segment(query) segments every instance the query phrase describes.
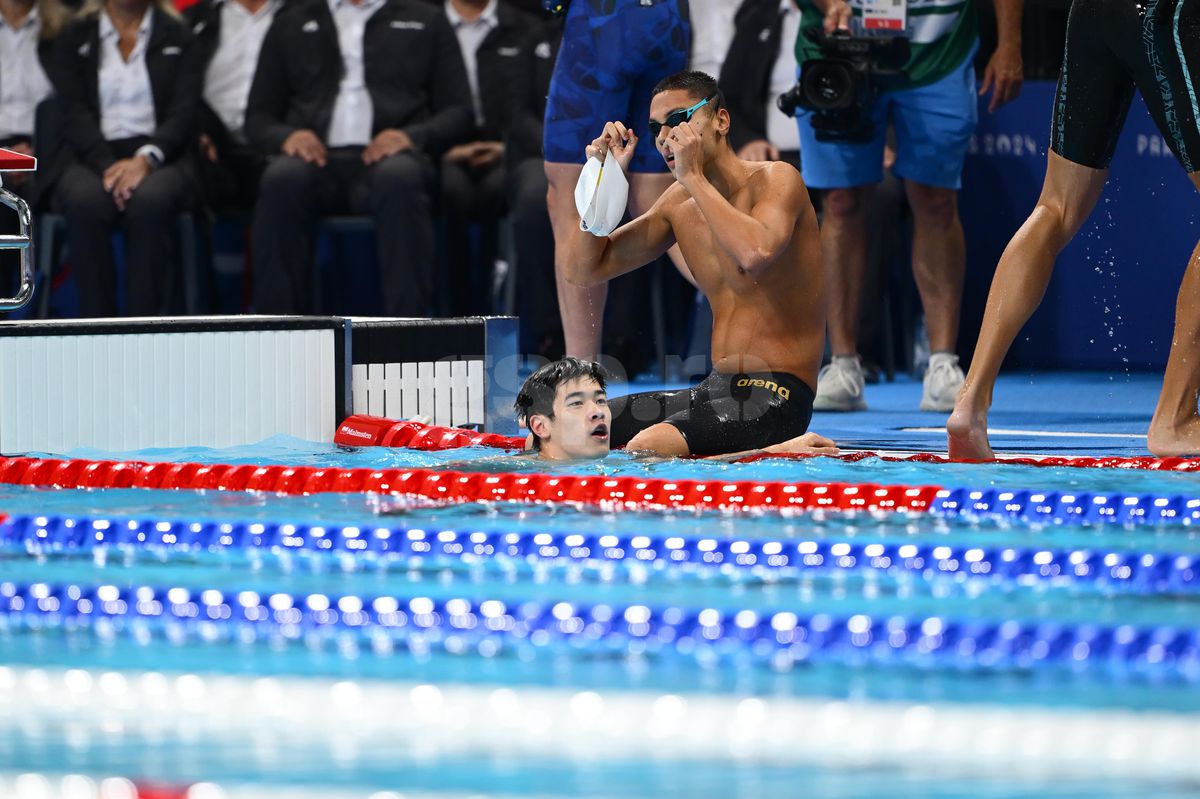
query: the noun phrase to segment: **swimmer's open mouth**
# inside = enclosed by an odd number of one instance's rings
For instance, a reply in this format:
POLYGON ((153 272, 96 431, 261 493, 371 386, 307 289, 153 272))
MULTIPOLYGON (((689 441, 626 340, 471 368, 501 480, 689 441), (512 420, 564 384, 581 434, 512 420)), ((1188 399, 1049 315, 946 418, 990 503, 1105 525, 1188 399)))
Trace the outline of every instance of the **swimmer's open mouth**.
POLYGON ((608 440, 608 428, 606 424, 599 424, 591 431, 591 436, 599 440, 608 440))

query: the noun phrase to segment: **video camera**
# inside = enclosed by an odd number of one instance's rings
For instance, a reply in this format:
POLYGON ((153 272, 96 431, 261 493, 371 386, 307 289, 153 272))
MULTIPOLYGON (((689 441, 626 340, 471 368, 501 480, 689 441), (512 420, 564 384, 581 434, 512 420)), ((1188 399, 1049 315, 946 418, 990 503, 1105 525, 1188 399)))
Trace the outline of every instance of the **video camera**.
POLYGON ((882 74, 898 74, 909 60, 910 50, 908 38, 903 36, 869 37, 854 36, 843 30, 828 36, 819 28, 805 30, 805 35, 820 47, 822 57, 807 60, 802 64, 799 83, 777 98, 777 105, 785 115, 794 116, 798 107, 813 111, 812 124, 818 141, 837 142, 868 142, 874 135, 874 126, 867 110, 874 98, 871 76, 882 74))

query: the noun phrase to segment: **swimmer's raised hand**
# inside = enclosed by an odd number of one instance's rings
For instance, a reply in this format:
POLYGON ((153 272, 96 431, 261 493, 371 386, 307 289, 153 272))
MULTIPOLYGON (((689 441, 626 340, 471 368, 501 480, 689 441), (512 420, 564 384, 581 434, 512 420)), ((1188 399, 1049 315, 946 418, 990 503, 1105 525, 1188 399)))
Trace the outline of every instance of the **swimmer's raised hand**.
POLYGON ((636 134, 622 123, 618 121, 606 123, 604 130, 586 149, 586 155, 589 159, 595 157, 603 161, 610 149, 623 171, 628 172, 628 168, 638 141, 636 134))
POLYGON ((692 122, 684 122, 673 127, 662 143, 663 154, 677 181, 687 188, 689 179, 702 174, 703 146, 701 135, 692 122))

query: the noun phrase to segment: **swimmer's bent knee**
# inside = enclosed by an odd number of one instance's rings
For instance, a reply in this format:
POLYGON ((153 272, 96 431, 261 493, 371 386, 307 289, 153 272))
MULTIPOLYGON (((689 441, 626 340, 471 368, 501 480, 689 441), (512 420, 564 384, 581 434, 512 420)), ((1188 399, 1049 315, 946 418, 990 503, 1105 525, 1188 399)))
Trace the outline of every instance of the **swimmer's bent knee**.
POLYGON ((687 441, 681 431, 673 425, 666 423, 659 423, 640 432, 631 439, 625 448, 630 451, 638 451, 653 452, 664 456, 685 457, 691 454, 687 441))

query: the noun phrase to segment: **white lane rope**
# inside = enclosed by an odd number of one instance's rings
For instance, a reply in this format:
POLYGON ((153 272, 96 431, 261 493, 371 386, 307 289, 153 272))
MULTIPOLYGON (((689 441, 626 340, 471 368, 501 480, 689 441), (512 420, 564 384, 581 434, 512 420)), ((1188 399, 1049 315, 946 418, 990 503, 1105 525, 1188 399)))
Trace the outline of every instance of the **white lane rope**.
POLYGON ((275 752, 273 765, 286 769, 286 753, 326 746, 337 759, 389 758, 400 750, 426 757, 477 755, 515 759, 532 758, 584 762, 622 761, 737 762, 781 766, 812 765, 830 768, 889 768, 1007 779, 1016 776, 1074 779, 1120 778, 1199 781, 1200 715, 1111 709, 757 697, 451 684, 443 685, 313 678, 112 672, 0 667, 0 735, 45 746, 58 738, 85 748, 93 741, 136 749, 149 743, 185 747, 218 740, 227 752, 275 752))
MULTIPOLYGON (((344 786, 247 783, 243 782, 225 783, 198 782, 171 791, 171 795, 186 799, 512 799, 512 794, 501 795, 476 792, 378 791, 349 789, 344 786)), ((7 799, 140 799, 141 795, 135 782, 121 777, 29 772, 0 772, 0 797, 7 799)), ((521 794, 522 799, 566 799, 566 797, 543 794, 521 794)), ((160 787, 154 795, 164 795, 160 787)))

